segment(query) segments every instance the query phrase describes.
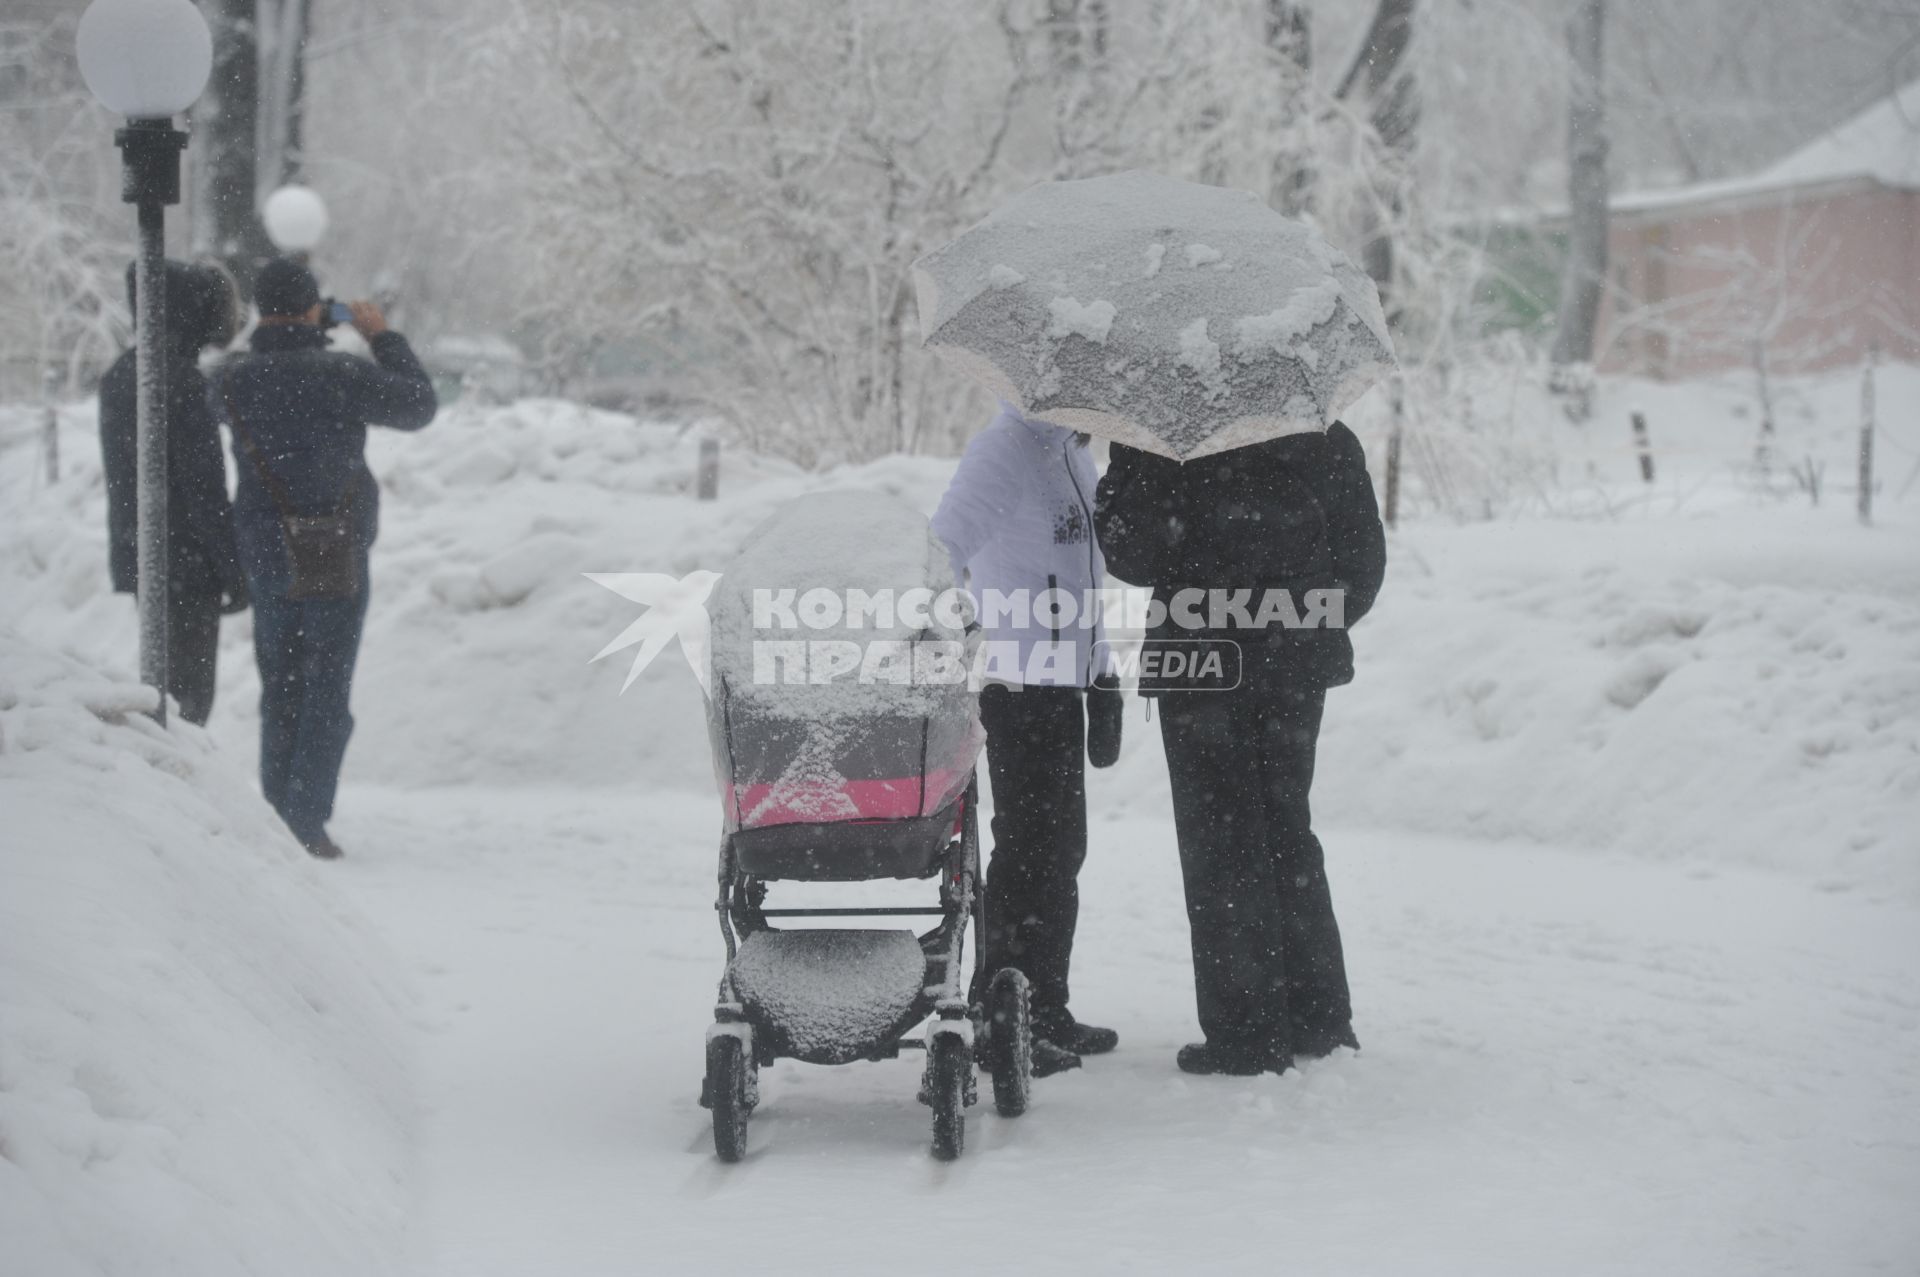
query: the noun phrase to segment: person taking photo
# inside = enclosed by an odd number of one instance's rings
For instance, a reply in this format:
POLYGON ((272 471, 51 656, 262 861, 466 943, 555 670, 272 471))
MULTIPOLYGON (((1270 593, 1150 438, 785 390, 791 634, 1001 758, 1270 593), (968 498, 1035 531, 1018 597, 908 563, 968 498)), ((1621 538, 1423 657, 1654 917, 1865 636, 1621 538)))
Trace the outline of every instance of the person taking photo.
POLYGON ((320 859, 335 859, 342 853, 327 831, 353 719, 349 711, 350 690, 369 601, 369 554, 378 530, 378 487, 364 456, 368 425, 418 431, 433 421, 438 403, 430 379, 404 337, 389 329, 374 302, 353 302, 342 315, 321 298, 314 276, 298 262, 281 257, 262 266, 254 287, 260 319, 248 353, 229 362, 214 379, 212 406, 231 428, 238 476, 235 517, 240 554, 253 600, 255 652, 262 684, 260 770, 263 793, 309 852, 320 859), (327 329, 343 316, 368 343, 373 360, 327 349, 327 329))

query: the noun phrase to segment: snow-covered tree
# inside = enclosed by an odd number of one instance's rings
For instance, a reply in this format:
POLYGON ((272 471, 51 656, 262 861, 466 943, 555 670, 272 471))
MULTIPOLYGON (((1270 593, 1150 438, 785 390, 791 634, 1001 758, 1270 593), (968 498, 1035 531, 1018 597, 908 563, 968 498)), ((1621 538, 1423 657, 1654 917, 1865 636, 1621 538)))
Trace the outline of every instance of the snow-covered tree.
POLYGON ((306 48, 311 0, 205 0, 203 7, 213 37, 214 63, 207 87, 191 112, 195 140, 188 160, 193 196, 189 205, 194 253, 220 260, 232 270, 243 291, 250 291, 252 273, 274 250, 261 223, 258 210, 268 192, 301 176, 306 48))
POLYGON ((191 111, 192 143, 186 163, 191 185, 190 213, 192 250, 196 255, 215 258, 229 266, 243 290, 250 291, 253 270, 272 251, 258 217, 258 143, 259 97, 258 0, 208 0, 203 7, 213 40, 214 65, 206 88, 191 111))
POLYGON ((111 145, 113 120, 92 102, 69 57, 77 12, 51 1, 22 0, 0 19, 0 261, 7 263, 0 275, 0 398, 38 396, 50 370, 69 394, 75 392, 115 354, 126 331, 123 272, 130 253, 132 223, 120 201, 119 164, 111 145))
MULTIPOLYGON (((1403 355, 1433 360, 1478 331, 1472 293, 1485 259, 1462 226, 1484 210, 1555 207, 1567 191, 1565 0, 997 0, 937 7, 910 0, 675 0, 206 0, 217 33, 230 12, 257 23, 261 113, 254 152, 222 148, 222 74, 195 113, 194 194, 178 220, 208 253, 256 231, 249 203, 218 230, 205 181, 257 194, 301 168, 335 213, 315 263, 330 291, 387 295, 416 335, 511 333, 562 390, 636 380, 724 415, 741 430, 809 459, 949 444, 984 408, 970 390, 920 356, 907 266, 1030 181, 1142 167, 1246 188, 1315 223, 1388 280, 1403 355), (311 22, 303 73, 312 112, 286 108, 274 79, 301 21, 311 22), (250 180, 225 160, 253 162, 250 180)), ((1913 67, 1920 16, 1878 0, 1694 0, 1610 10, 1605 81, 1612 185, 1727 175, 1836 119, 1913 67)), ((69 74, 56 94, 36 82, 31 130, 18 112, 0 121, 0 189, 20 212, 0 234, 63 266, 43 275, 61 325, 94 324, 109 349, 126 238, 107 119, 46 109, 79 89, 69 74), (78 260, 88 286, 56 282, 78 260)), ((41 78, 64 66, 75 5, 17 0, 4 21, 41 78)), ((25 324, 25 273, 0 285, 0 323, 25 324)), ((17 57, 0 94, 25 84, 17 57)))
POLYGON ((1382 189, 1375 198, 1381 207, 1369 211, 1370 220, 1378 223, 1366 237, 1362 253, 1364 265, 1382 289, 1390 314, 1396 306, 1394 237, 1390 226, 1391 212, 1403 207, 1408 197, 1414 136, 1420 111, 1409 51, 1414 39, 1415 0, 1380 0, 1353 63, 1334 92, 1337 99, 1359 104, 1387 162, 1382 167, 1382 189))
POLYGON ((1576 0, 1568 25, 1570 86, 1567 129, 1569 186, 1568 245, 1552 358, 1557 367, 1591 363, 1601 296, 1606 279, 1608 226, 1607 130, 1603 70, 1603 38, 1607 0, 1576 0))
MULTIPOLYGON (((506 166, 523 192, 513 241, 531 258, 516 312, 549 369, 573 383, 616 346, 678 360, 681 383, 746 434, 813 459, 949 443, 955 430, 978 419, 985 405, 919 351, 910 264, 1031 181, 1142 166, 1266 187, 1272 164, 1271 142, 1215 148, 1222 167, 1212 174, 1192 142, 1225 122, 1276 109, 1269 63, 1241 48, 1237 83, 1218 74, 1221 55, 1240 46, 1250 14, 1192 0, 1123 9, 1087 0, 910 10, 881 0, 838 0, 803 10, 742 0, 687 7, 582 1, 517 7, 508 26, 475 33, 485 43, 524 51, 512 64, 506 166)), ((500 168, 474 176, 497 191, 500 168)))
POLYGON ((257 29, 261 64, 258 140, 260 189, 262 193, 300 179, 304 170, 304 156, 306 60, 312 21, 312 0, 255 0, 259 5, 257 29))

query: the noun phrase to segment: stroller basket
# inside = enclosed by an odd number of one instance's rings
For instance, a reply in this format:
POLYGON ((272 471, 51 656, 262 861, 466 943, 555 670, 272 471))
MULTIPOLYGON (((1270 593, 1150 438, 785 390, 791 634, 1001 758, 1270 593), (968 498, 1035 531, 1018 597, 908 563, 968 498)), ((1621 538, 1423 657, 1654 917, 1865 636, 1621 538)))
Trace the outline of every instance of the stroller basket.
POLYGON ((878 879, 923 879, 934 875, 947 860, 949 843, 956 830, 960 804, 958 800, 933 815, 903 819, 781 824, 735 831, 732 842, 735 865, 740 872, 766 879, 844 882, 878 879))

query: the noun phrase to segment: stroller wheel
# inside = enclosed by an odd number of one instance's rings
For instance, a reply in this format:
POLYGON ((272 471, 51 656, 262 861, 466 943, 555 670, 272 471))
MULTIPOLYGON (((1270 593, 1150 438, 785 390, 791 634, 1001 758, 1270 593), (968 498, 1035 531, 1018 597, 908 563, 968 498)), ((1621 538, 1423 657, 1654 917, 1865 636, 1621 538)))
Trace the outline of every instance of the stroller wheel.
POLYGON ((958 1033, 935 1033, 928 1046, 926 1094, 933 1116, 933 1155, 940 1160, 955 1160, 964 1151, 966 1093, 972 1073, 971 1044, 958 1033))
POLYGON ((751 1080, 743 1042, 739 1036, 717 1033, 709 1037, 706 1046, 706 1077, 703 1097, 711 1109, 715 1150, 720 1160, 731 1163, 741 1161, 746 1151, 748 1122, 751 1111, 751 1080))
POLYGON ((1004 1117, 1019 1117, 1028 1107, 1032 1078, 1032 1040, 1028 981, 1022 972, 1009 966, 996 973, 989 988, 985 1009, 989 1027, 987 1055, 997 1113, 1004 1117))

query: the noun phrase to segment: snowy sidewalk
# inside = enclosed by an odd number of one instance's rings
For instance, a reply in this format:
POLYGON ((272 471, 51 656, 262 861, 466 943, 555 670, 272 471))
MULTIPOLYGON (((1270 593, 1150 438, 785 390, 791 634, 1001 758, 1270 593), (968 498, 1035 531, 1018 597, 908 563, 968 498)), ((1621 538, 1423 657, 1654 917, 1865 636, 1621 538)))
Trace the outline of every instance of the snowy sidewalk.
POLYGON ((701 1041, 723 952, 710 909, 716 816, 705 794, 356 790, 343 800, 341 881, 414 967, 427 1004, 420 1082, 427 1110, 416 1255, 431 1274, 684 1272, 762 1261, 778 1271, 883 1271, 922 1261, 929 1242, 973 1271, 1058 1271, 1098 1240, 1103 1271, 1834 1273, 1905 1265, 1920 1251, 1911 1193, 1920 1179, 1920 919, 1909 906, 1817 893, 1788 879, 1353 830, 1326 836, 1366 1050, 1260 1080, 1191 1079, 1173 1070, 1172 1051, 1192 1034, 1191 984, 1170 826, 1158 820, 1095 823, 1076 969, 1076 1009, 1122 1030, 1121 1050, 1040 1087, 1033 1112, 1016 1123, 973 1109, 967 1157, 950 1167, 930 1160, 913 1059, 827 1070, 783 1063, 766 1072, 746 1164, 716 1163, 697 1096, 701 1041))

